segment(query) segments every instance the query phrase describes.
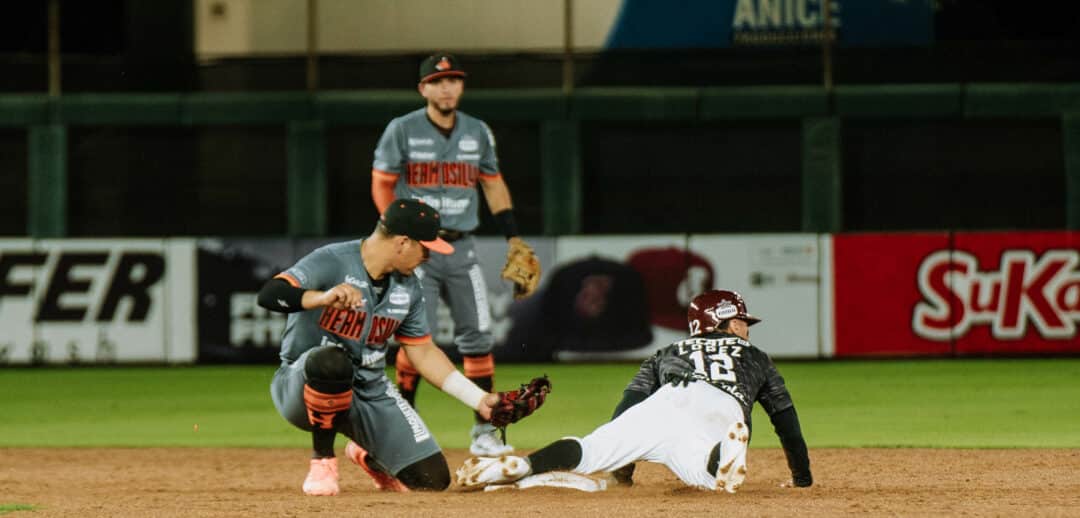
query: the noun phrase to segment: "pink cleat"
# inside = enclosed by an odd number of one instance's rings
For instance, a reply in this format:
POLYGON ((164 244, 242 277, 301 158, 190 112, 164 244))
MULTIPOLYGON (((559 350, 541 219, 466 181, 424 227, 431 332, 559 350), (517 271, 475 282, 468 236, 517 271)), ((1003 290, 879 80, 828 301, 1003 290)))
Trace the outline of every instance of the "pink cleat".
POLYGON ((345 451, 346 456, 354 463, 358 465, 372 478, 375 487, 379 490, 393 492, 409 492, 409 488, 399 480, 391 475, 374 469, 368 465, 366 460, 369 453, 361 447, 356 442, 350 440, 346 446, 345 451))
POLYGON ((339 494, 338 473, 338 467, 337 458, 323 458, 311 459, 309 472, 303 484, 303 489, 304 493, 310 496, 333 496, 339 494))

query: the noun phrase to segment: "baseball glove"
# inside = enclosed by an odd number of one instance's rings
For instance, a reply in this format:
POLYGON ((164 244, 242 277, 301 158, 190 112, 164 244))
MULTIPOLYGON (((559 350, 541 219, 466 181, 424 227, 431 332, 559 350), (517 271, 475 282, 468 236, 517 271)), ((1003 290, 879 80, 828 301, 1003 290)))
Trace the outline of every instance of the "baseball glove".
POLYGON ((545 402, 547 394, 551 391, 551 383, 545 374, 544 376, 532 379, 528 384, 523 384, 519 390, 498 392, 499 400, 493 408, 491 415, 491 424, 498 428, 503 428, 510 424, 515 423, 535 412, 545 402))
POLYGON ((532 248, 519 237, 512 237, 508 242, 507 262, 502 271, 501 277, 514 283, 514 299, 521 299, 531 295, 536 289, 540 279, 541 271, 541 266, 532 248))

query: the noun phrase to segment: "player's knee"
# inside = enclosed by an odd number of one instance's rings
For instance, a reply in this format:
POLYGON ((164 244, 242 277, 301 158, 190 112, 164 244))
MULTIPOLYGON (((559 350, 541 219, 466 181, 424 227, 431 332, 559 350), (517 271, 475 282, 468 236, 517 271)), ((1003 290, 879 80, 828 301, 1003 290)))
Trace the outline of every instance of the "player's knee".
POLYGON ((448 488, 451 482, 448 464, 444 455, 440 452, 407 466, 397 474, 397 478, 408 487, 413 490, 428 491, 442 491, 448 488))
POLYGON ((346 351, 339 347, 321 347, 309 353, 304 365, 304 370, 308 385, 321 392, 330 393, 337 393, 350 389, 353 375, 353 367, 346 351))

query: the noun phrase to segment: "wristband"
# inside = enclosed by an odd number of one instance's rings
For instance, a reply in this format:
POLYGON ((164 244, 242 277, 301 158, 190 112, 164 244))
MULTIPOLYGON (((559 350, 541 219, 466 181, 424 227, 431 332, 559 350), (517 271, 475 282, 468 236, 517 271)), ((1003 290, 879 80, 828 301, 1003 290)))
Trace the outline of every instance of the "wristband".
POLYGON ((441 390, 459 400, 467 406, 475 410, 479 409, 479 407, 483 399, 487 394, 474 383, 459 372, 459 371, 454 370, 444 379, 441 390))
POLYGON ((519 233, 513 211, 512 209, 507 209, 494 214, 493 215, 494 219, 500 227, 506 239, 518 236, 519 233))

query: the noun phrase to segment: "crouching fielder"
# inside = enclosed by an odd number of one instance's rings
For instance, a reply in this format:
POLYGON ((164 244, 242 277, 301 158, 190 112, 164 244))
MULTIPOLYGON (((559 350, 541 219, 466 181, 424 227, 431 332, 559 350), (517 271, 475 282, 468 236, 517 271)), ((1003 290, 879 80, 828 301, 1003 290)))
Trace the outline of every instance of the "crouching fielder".
POLYGON ((741 296, 734 291, 710 290, 695 297, 688 308, 689 337, 665 347, 645 361, 627 387, 611 421, 583 438, 563 438, 524 458, 514 456, 470 458, 457 472, 459 483, 467 487, 509 483, 529 475, 561 470, 582 474, 613 472, 618 483, 632 484, 633 462, 648 461, 664 464, 687 485, 709 490, 721 489, 734 493, 744 482, 747 472, 747 449, 750 436, 750 418, 753 404, 759 401, 769 416, 785 452, 792 477, 790 485, 801 487, 813 485, 807 449, 790 394, 770 357, 749 342, 749 327, 761 320, 750 315, 741 296))

